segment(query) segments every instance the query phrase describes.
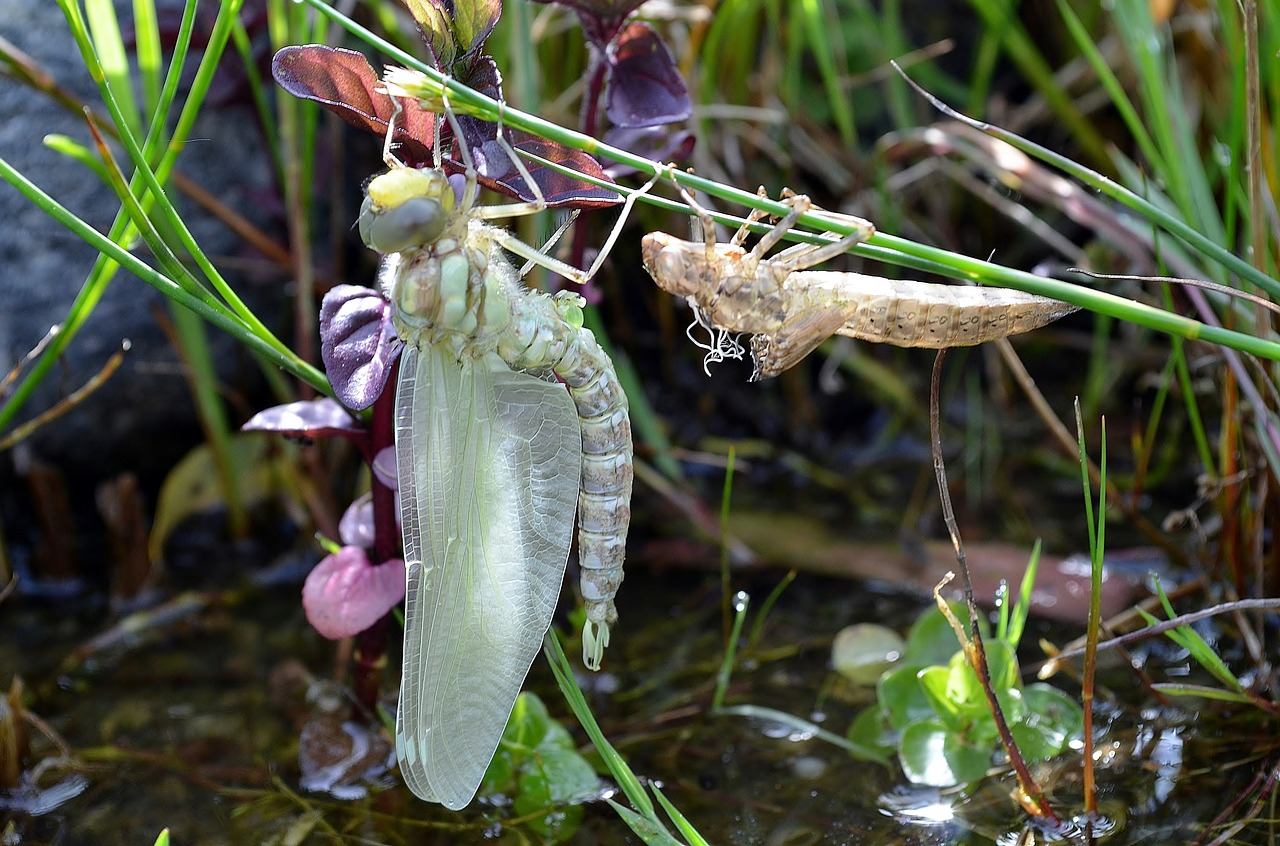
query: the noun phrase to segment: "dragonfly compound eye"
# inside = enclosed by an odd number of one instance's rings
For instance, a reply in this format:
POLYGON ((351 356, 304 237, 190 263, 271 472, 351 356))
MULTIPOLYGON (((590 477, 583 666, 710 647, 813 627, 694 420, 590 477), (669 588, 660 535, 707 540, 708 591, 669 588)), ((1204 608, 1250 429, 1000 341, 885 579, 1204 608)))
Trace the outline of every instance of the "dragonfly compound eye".
POLYGON ((359 230, 364 243, 370 248, 382 254, 396 253, 435 242, 442 235, 448 220, 448 213, 441 203, 435 199, 424 197, 411 198, 394 207, 379 211, 370 197, 366 197, 359 218, 359 230))

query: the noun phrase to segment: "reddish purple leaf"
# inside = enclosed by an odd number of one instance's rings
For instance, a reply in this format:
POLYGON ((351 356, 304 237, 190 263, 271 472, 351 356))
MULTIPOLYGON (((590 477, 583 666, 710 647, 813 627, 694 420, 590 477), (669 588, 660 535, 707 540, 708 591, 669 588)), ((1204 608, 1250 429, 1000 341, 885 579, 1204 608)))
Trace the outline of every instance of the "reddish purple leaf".
POLYGON ((266 409, 256 414, 240 428, 246 431, 268 431, 288 436, 304 438, 333 437, 344 437, 354 440, 363 440, 367 435, 365 428, 341 405, 332 399, 326 398, 295 402, 266 409))
POLYGON ((331 289, 323 299, 320 312, 321 355, 331 384, 338 399, 349 408, 362 409, 371 406, 382 393, 402 346, 391 320, 391 306, 374 290, 358 286, 338 285, 331 289))
MULTIPOLYGON (((394 109, 392 98, 381 90, 378 76, 364 55, 356 51, 319 45, 283 47, 272 61, 272 72, 277 83, 293 96, 317 101, 356 128, 384 136, 394 109)), ((397 152, 403 160, 419 163, 430 162, 434 140, 435 115, 423 109, 415 98, 399 98, 403 110, 396 123, 395 139, 399 145, 397 152)))
POLYGON ((364 549, 354 546, 345 546, 336 553, 325 557, 309 574, 302 591, 304 609, 309 622, 324 637, 335 640, 355 635, 368 628, 402 600, 405 593, 405 565, 403 559, 391 559, 378 566, 371 566, 364 549))
MULTIPOLYGON (((526 160, 527 169, 550 207, 569 206, 580 208, 601 208, 619 203, 623 200, 617 192, 585 183, 540 164, 526 160)), ((472 152, 477 168, 484 174, 480 180, 488 187, 525 200, 534 198, 508 154, 495 140, 472 152)), ((506 134, 515 149, 533 154, 600 180, 613 182, 596 160, 587 154, 526 133, 508 130, 506 134)))
POLYGON ((687 88, 664 42, 646 23, 634 22, 627 26, 607 48, 606 57, 609 67, 609 78, 606 96, 606 112, 613 125, 623 127, 639 127, 654 126, 682 121, 691 115, 691 105, 687 88))
POLYGON ((585 35, 592 44, 603 51, 611 42, 626 19, 645 0, 533 0, 542 3, 556 2, 561 5, 574 9, 577 13, 585 35))

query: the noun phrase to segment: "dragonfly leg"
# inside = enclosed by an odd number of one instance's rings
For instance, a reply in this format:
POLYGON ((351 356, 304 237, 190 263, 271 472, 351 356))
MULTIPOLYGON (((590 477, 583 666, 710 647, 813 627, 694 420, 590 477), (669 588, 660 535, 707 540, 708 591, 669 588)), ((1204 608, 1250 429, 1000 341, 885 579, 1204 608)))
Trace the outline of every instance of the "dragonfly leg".
POLYGON ((796 224, 800 217, 812 208, 812 203, 807 195, 791 195, 784 198, 781 202, 789 207, 789 211, 769 232, 765 233, 752 249, 751 254, 757 261, 763 260, 766 254, 775 247, 796 224))
MULTIPOLYGON (((442 89, 442 98, 444 116, 452 131, 456 145, 464 166, 465 186, 459 205, 460 212, 471 215, 474 211, 479 192, 477 171, 468 145, 462 131, 461 126, 448 101, 448 90, 447 85, 442 89)), ((439 139, 439 133, 437 133, 437 143, 439 139)))
MULTIPOLYGON (((736 246, 742 246, 753 225, 768 216, 768 212, 757 208, 752 208, 747 217, 732 238, 730 243, 736 246)), ((768 195, 765 187, 762 185, 758 187, 757 196, 763 199, 767 199, 768 195)))
POLYGON ((874 225, 864 219, 849 215, 838 214, 810 208, 811 212, 828 219, 851 225, 855 230, 851 233, 840 237, 828 235, 832 240, 822 244, 805 244, 792 247, 775 256, 771 261, 784 273, 804 270, 818 265, 846 252, 854 246, 867 240, 875 232, 874 225))
POLYGON ((682 198, 693 211, 699 220, 705 245, 707 266, 715 266, 716 260, 716 245, 715 222, 710 211, 700 204, 686 188, 674 179, 674 165, 668 165, 668 170, 682 198))
POLYGON ((391 97, 393 105, 393 111, 387 122, 387 131, 384 139, 383 152, 383 160, 389 168, 393 169, 404 166, 391 151, 396 120, 402 115, 403 107, 398 97, 391 97))

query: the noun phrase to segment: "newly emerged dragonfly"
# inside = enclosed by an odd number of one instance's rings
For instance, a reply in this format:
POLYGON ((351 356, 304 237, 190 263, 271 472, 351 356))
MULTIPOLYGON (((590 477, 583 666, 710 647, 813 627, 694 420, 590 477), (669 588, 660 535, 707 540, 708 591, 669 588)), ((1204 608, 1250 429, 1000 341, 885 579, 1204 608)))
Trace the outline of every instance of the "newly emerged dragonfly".
MULTIPOLYGON (((560 591, 577 513, 582 590, 588 617, 583 634, 584 663, 597 670, 616 615, 613 599, 622 578, 632 479, 632 446, 628 407, 611 362, 582 321, 581 297, 565 292, 552 296, 526 289, 500 249, 515 246, 511 235, 482 221, 525 211, 529 205, 478 207, 477 177, 467 149, 461 149, 466 175, 460 197, 442 168, 411 169, 386 156, 392 170, 369 181, 359 227, 367 246, 386 255, 379 278, 404 347, 396 398, 396 444, 407 579, 403 670, 396 731, 401 773, 416 796, 459 810, 471 801, 495 751, 519 690, 548 629, 560 591)), ((447 113, 457 139, 463 138, 452 115, 447 113)), ((521 255, 540 255, 523 244, 521 255)))
POLYGON ((909 347, 941 348, 973 345, 1038 328, 1077 309, 1067 303, 1010 289, 948 285, 882 278, 858 273, 809 270, 870 237, 875 231, 869 222, 841 215, 841 220, 857 225, 854 233, 822 244, 799 244, 770 257, 766 256, 813 206, 805 195, 790 195, 783 200, 790 211, 748 251, 742 245, 753 223, 763 215, 755 210, 728 244, 716 244, 712 216, 681 188, 686 200, 699 213, 705 243, 689 242, 659 231, 644 236, 642 248, 644 266, 661 288, 686 299, 713 335, 706 362, 741 356, 741 349, 726 333, 749 333, 756 369, 753 378, 771 377, 789 368, 834 334, 909 347))

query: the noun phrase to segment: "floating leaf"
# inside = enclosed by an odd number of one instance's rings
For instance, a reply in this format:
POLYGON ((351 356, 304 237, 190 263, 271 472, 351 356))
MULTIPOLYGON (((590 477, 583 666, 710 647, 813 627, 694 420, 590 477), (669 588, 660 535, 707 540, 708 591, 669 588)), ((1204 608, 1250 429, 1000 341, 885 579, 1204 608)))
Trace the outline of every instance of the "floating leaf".
MULTIPOLYGON (((960 645, 946 618, 935 605, 930 605, 916 620, 908 635, 904 662, 922 665, 936 665, 947 664, 960 645)), ((968 614, 963 603, 951 602, 949 605, 953 613, 961 617, 968 614)))
POLYGON ((882 673, 900 660, 905 649, 905 643, 896 631, 880 625, 863 623, 846 627, 837 634, 832 647, 832 663, 837 672, 859 685, 874 685, 882 673))
POLYGON ((899 730, 914 720, 934 716, 934 711, 921 686, 917 679, 917 674, 924 668, 919 665, 913 664, 898 667, 883 673, 877 684, 877 699, 884 711, 891 727, 899 730))
POLYGON ((538 832, 544 842, 560 842, 572 836, 582 819, 582 806, 571 803, 595 792, 599 780, 590 765, 577 751, 571 735, 559 722, 552 718, 541 700, 532 693, 520 693, 505 729, 497 752, 484 777, 485 791, 491 793, 515 789, 513 809, 520 816, 532 816, 529 825, 538 832), (536 816, 538 812, 553 808, 555 812, 536 816))
POLYGON ((854 720, 846 734, 847 739, 863 749, 877 749, 883 754, 882 762, 887 763, 889 759, 896 749, 895 743, 896 737, 886 719, 883 710, 879 707, 875 705, 863 709, 854 720))
POLYGON ((905 775, 913 783, 938 787, 947 787, 979 780, 984 776, 991 763, 992 745, 978 746, 964 741, 960 736, 948 731, 937 719, 917 721, 904 729, 899 750, 899 759, 905 775))

